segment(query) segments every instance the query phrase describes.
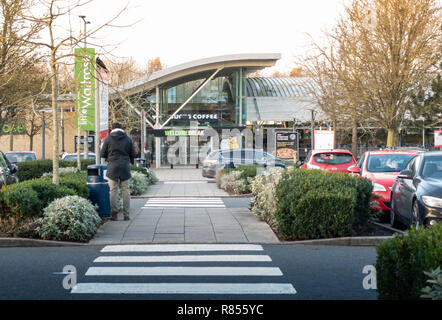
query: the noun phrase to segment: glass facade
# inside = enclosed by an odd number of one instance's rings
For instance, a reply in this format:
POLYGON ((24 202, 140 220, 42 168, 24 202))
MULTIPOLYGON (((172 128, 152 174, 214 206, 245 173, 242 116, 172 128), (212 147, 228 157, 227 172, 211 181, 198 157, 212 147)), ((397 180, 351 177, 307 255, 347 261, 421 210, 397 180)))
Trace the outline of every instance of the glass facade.
MULTIPOLYGON (((241 127, 246 124, 246 101, 247 97, 246 84, 246 73, 243 68, 236 68, 228 72, 224 71, 222 75, 216 77, 205 84, 197 94, 187 101, 206 80, 206 78, 188 81, 171 86, 164 85, 159 87, 159 104, 160 126, 167 121, 163 129, 165 134, 157 139, 161 140, 158 145, 154 143, 155 138, 153 134, 147 134, 146 139, 146 144, 149 149, 153 150, 153 154, 157 154, 156 146, 160 148, 158 152, 161 166, 170 166, 168 154, 178 146, 177 142, 181 141, 175 153, 180 154, 180 162, 177 166, 195 165, 195 154, 199 154, 202 149, 210 152, 211 142, 204 138, 188 133, 192 126, 196 125, 201 129, 208 127, 218 128, 241 127), (174 114, 185 102, 186 104, 180 111, 174 114)), ((150 110, 156 105, 155 89, 145 97, 145 104, 150 106, 150 110)), ((155 119, 151 118, 152 123, 155 123, 155 119)))

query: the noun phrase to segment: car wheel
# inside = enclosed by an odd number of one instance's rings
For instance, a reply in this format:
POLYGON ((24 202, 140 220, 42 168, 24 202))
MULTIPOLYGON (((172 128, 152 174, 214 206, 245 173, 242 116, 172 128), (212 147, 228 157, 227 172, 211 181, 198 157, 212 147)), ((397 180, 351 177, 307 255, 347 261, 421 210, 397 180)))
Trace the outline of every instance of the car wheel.
POLYGON ((415 200, 413 201, 412 210, 412 227, 418 230, 420 226, 422 226, 420 219, 419 209, 417 200, 415 200))
POLYGON ((399 228, 400 226, 400 224, 398 220, 397 220, 395 204, 395 201, 392 196, 391 198, 391 202, 390 219, 390 225, 394 228, 399 228))

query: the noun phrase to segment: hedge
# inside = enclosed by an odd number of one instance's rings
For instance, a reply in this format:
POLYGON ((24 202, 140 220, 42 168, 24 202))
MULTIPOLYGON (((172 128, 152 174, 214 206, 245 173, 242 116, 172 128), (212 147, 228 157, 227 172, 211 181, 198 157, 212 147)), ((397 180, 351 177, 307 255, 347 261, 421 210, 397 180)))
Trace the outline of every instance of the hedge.
POLYGON ((427 277, 423 272, 433 270, 442 265, 442 224, 437 224, 433 226, 425 229, 421 227, 419 230, 411 229, 407 231, 406 235, 397 235, 393 238, 387 241, 380 243, 377 247, 377 259, 376 263, 377 281, 377 291, 381 300, 416 300, 421 298, 423 288, 427 285, 426 281, 427 277))
MULTIPOLYGON (((22 162, 17 163, 18 169, 17 175, 20 181, 24 181, 39 178, 45 173, 52 172, 52 159, 41 159, 43 160, 38 160, 22 162)), ((77 167, 77 161, 65 161, 59 160, 59 167, 77 167)), ((86 170, 87 166, 95 163, 95 159, 81 159, 81 170, 86 170)))
POLYGON ((0 218, 4 219, 13 218, 18 221, 33 217, 37 217, 41 216, 43 209, 51 202, 55 199, 70 195, 75 195, 76 191, 64 185, 54 185, 50 180, 42 179, 33 179, 8 186, 6 189, 0 192, 0 218))
POLYGON ((275 219, 278 229, 284 237, 301 240, 328 237, 332 235, 337 236, 348 236, 353 235, 365 228, 370 217, 370 209, 369 204, 373 186, 369 180, 342 173, 334 173, 318 170, 297 170, 288 171, 284 174, 276 187, 275 194, 277 201, 277 207, 275 211, 275 219), (325 223, 331 223, 330 227, 325 227, 325 223), (312 226, 318 224, 316 228, 312 226))

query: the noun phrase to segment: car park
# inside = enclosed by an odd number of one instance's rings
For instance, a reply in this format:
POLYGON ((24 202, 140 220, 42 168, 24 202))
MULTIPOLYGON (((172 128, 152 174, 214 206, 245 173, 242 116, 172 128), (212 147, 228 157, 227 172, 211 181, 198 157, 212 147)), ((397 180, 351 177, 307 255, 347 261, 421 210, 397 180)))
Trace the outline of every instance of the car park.
POLYGON ((225 167, 229 167, 237 165, 263 165, 276 166, 284 168, 286 167, 283 160, 276 157, 260 149, 252 149, 245 148, 243 149, 233 149, 215 150, 210 153, 203 162, 202 173, 202 177, 214 178, 217 170, 225 167))
POLYGON ((9 151, 5 153, 5 155, 9 162, 15 164, 15 163, 28 161, 37 160, 36 152, 32 151, 9 151))
POLYGON ((389 213, 391 205, 391 192, 394 182, 400 171, 404 169, 409 160, 416 156, 421 150, 417 149, 390 150, 386 150, 366 151, 361 157, 356 165, 348 169, 348 171, 354 174, 370 180, 373 185, 373 193, 377 195, 378 197, 372 199, 371 206, 372 210, 379 210, 384 213, 383 218, 389 219, 389 213))
POLYGON ((4 154, 0 151, 0 187, 11 184, 16 183, 19 181, 17 176, 16 173, 18 170, 17 166, 13 164, 11 164, 4 154))
POLYGON ((407 226, 412 226, 417 228, 422 225, 429 226, 442 221, 442 151, 432 151, 418 154, 410 160, 402 171, 400 172, 395 181, 392 189, 390 219, 391 226, 398 227, 401 223, 407 226))
MULTIPOLYGON (((61 160, 66 161, 77 161, 78 157, 78 154, 76 153, 71 153, 69 154, 64 154, 61 159, 61 160)), ((95 153, 88 153, 88 159, 95 159, 95 153)), ((80 159, 84 159, 84 153, 81 153, 80 155, 80 159)))
POLYGON ((305 162, 299 167, 302 169, 316 169, 323 170, 331 172, 345 172, 346 174, 348 168, 355 165, 356 161, 354 157, 350 151, 343 149, 330 149, 328 150, 312 150, 307 154, 305 162))

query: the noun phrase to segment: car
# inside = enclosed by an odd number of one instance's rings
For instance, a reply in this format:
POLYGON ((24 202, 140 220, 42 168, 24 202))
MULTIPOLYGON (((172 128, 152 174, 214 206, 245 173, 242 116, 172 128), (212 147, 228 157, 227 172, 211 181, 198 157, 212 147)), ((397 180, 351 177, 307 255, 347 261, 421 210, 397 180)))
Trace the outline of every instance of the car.
POLYGON ((214 178, 217 170, 226 166, 229 167, 236 164, 252 165, 265 165, 276 166, 284 168, 286 167, 282 159, 280 159, 260 149, 245 148, 241 149, 227 149, 215 150, 210 153, 203 162, 202 173, 202 177, 214 178))
POLYGON ((391 202, 391 192, 394 182, 400 171, 404 169, 409 160, 418 154, 423 151, 417 149, 406 149, 402 150, 386 150, 366 151, 361 157, 355 166, 348 168, 348 171, 353 174, 358 175, 371 181, 373 186, 373 193, 380 197, 372 198, 371 205, 371 209, 378 211, 383 212, 381 219, 388 221, 390 212, 391 202))
POLYGON ((18 170, 17 166, 13 164, 11 164, 3 152, 0 151, 0 187, 3 187, 3 185, 7 185, 15 183, 17 183, 19 180, 16 174, 18 170))
POLYGON ((323 170, 331 172, 342 172, 347 173, 348 168, 355 165, 356 161, 354 157, 350 151, 343 149, 328 149, 326 150, 312 150, 308 152, 305 162, 299 167, 302 169, 316 169, 323 170))
POLYGON ((411 159, 397 177, 393 185, 391 199, 390 224, 394 227, 398 227, 402 224, 408 227, 411 226, 418 228, 423 225, 429 226, 442 221, 442 151, 431 151, 418 154, 411 159))
POLYGON ((28 161, 37 160, 36 152, 32 151, 9 151, 5 153, 5 155, 9 162, 15 164, 15 163, 28 161))
MULTIPOLYGON (((72 153, 68 154, 68 153, 62 156, 61 160, 66 161, 77 161, 78 154, 76 153, 72 153)), ((95 153, 88 153, 88 159, 95 159, 95 153)), ((81 153, 80 155, 80 159, 84 159, 84 153, 81 153)))

